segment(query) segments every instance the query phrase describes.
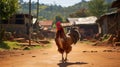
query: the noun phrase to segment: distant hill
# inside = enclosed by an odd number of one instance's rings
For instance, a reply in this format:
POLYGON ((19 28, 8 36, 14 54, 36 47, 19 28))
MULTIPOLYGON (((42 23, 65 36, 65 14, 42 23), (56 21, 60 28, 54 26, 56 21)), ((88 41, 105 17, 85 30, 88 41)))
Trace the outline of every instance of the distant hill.
MULTIPOLYGON (((78 10, 79 10, 84 7, 86 6, 84 4, 88 2, 85 1, 83 2, 81 2, 76 4, 72 6, 67 7, 63 7, 59 5, 50 5, 40 4, 39 7, 39 19, 43 19, 41 20, 46 19, 53 19, 56 15, 60 15, 64 18, 68 17, 69 15, 70 14, 77 11, 78 10)), ((19 13, 29 13, 29 3, 25 2, 23 3, 22 1, 21 8, 19 9, 19 13)), ((37 4, 34 2, 33 1, 31 5, 32 7, 32 15, 36 16, 37 8, 37 4)))
MULTIPOLYGON (((56 15, 60 15, 64 18, 70 17, 69 16, 70 14, 75 12, 83 8, 87 8, 87 6, 88 2, 84 0, 81 1, 83 2, 80 2, 72 6, 67 7, 63 7, 59 5, 50 5, 40 4, 39 7, 39 18, 40 20, 49 19, 47 20, 53 19, 56 15)), ((19 10, 20 13, 28 13, 29 11, 29 7, 28 6, 29 4, 25 2, 21 4, 21 8, 19 10)), ((34 2, 33 1, 31 5, 32 7, 32 15, 36 16, 37 8, 37 4, 34 2)), ((115 0, 106 0, 107 3, 110 3, 115 0)))

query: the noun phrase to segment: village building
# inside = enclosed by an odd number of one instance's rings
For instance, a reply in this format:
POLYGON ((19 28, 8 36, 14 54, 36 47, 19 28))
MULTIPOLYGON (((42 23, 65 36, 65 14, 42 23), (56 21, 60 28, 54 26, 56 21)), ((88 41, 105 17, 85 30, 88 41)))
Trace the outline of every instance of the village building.
POLYGON ((96 22, 100 24, 102 33, 103 35, 106 34, 115 34, 118 29, 119 31, 120 27, 120 22, 119 24, 120 20, 119 18, 120 14, 119 12, 112 12, 114 13, 109 13, 105 14, 98 19, 97 20, 96 22))
POLYGON ((117 31, 120 30, 120 0, 117 0, 113 2, 111 6, 111 8, 117 8, 117 11, 109 13, 107 13, 103 15, 95 21, 97 22, 97 24, 98 22, 101 28, 101 32, 102 31, 101 33, 104 35, 105 34, 116 34, 117 31))
POLYGON ((2 27, 6 30, 4 31, 10 32, 14 34, 14 36, 19 37, 23 37, 28 38, 29 30, 30 26, 31 28, 31 33, 32 31, 32 25, 36 22, 36 18, 33 18, 33 16, 31 16, 28 14, 15 14, 12 16, 7 20, 1 20, 2 22, 2 27), (29 18, 31 18, 31 19, 29 22, 29 18), (30 24, 30 22, 31 22, 31 23, 30 24))
POLYGON ((99 33, 100 31, 99 32, 99 27, 97 23, 95 22, 97 18, 93 16, 89 17, 81 18, 68 18, 68 22, 69 21, 71 25, 75 25, 75 26, 79 27, 79 31, 81 35, 82 38, 93 38, 95 34, 99 33))
POLYGON ((52 20, 42 20, 44 21, 39 21, 38 24, 40 28, 40 32, 42 36, 43 34, 43 37, 48 38, 54 38, 55 36, 55 29, 52 28, 53 22, 52 20))
POLYGON ((117 11, 110 13, 108 13, 103 15, 99 18, 95 21, 100 25, 102 33, 100 34, 104 35, 108 34, 111 36, 108 38, 108 42, 112 43, 114 45, 112 46, 120 45, 120 0, 116 0, 115 2, 114 0, 111 6, 111 8, 117 9, 115 10, 117 11))
POLYGON ((51 30, 52 28, 53 21, 51 20, 43 20, 45 21, 40 21, 38 22, 40 27, 41 27, 45 30, 51 30))

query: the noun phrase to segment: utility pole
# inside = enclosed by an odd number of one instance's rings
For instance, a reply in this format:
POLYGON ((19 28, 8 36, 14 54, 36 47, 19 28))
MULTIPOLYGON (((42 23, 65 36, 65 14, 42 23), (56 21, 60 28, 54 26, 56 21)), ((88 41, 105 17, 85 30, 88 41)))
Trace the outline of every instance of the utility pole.
POLYGON ((39 24, 38 20, 39 16, 39 0, 37 0, 37 4, 36 2, 37 6, 37 10, 36 15, 37 20, 36 18, 36 25, 35 26, 37 27, 35 27, 37 31, 38 34, 39 30, 39 24))
POLYGON ((38 22, 39 10, 39 0, 37 0, 37 22, 38 22))
POLYGON ((31 17, 32 19, 31 14, 31 0, 29 0, 29 45, 31 45, 31 17))

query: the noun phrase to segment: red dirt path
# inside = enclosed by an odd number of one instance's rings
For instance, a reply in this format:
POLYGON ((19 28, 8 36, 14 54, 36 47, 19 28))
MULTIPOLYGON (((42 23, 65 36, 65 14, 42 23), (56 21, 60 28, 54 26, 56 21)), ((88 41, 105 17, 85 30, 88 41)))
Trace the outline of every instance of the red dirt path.
POLYGON ((61 54, 58 53, 57 48, 54 42, 54 40, 51 48, 43 49, 39 49, 27 51, 23 51, 19 50, 15 51, 3 51, 5 52, 0 51, 0 67, 120 67, 120 47, 116 47, 102 46, 94 46, 86 45, 82 43, 78 43, 75 45, 73 45, 73 48, 71 52, 68 56, 68 61, 65 63, 60 62, 61 58, 61 54))

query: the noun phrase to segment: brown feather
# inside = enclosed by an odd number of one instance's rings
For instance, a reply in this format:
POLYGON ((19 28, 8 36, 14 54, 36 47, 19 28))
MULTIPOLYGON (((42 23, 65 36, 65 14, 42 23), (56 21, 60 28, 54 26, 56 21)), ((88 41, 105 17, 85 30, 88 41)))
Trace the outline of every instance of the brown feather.
POLYGON ((63 52, 69 53, 71 51, 72 47, 70 46, 74 43, 75 45, 76 43, 79 39, 79 31, 78 33, 77 29, 71 28, 70 33, 66 34, 65 34, 63 29, 58 31, 57 30, 55 41, 58 48, 58 51, 61 53, 65 53, 63 52))

